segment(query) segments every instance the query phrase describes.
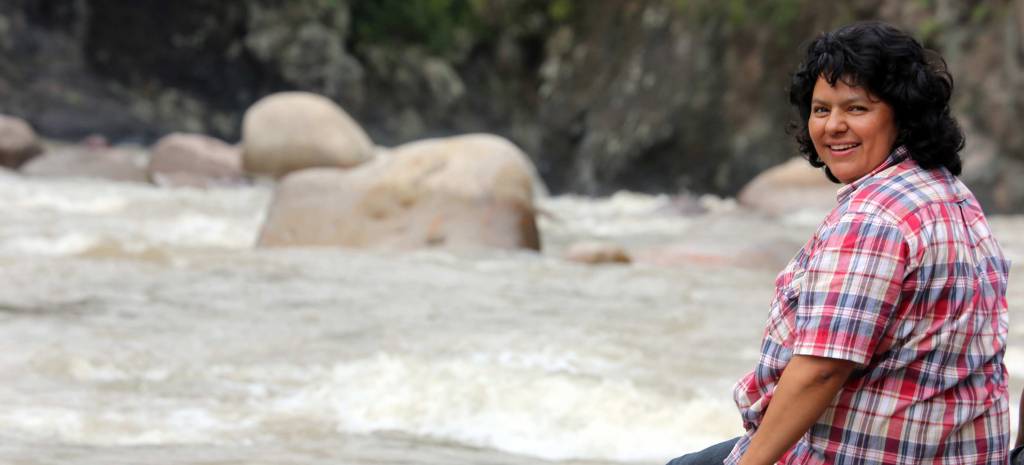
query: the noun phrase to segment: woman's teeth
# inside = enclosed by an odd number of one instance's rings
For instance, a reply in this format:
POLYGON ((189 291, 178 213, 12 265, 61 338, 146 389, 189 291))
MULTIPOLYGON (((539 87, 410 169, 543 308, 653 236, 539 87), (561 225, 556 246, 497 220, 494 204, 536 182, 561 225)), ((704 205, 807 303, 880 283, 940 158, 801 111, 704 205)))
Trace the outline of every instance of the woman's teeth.
POLYGON ((853 143, 855 144, 851 144, 833 145, 829 146, 831 150, 838 151, 842 151, 850 149, 855 147, 859 145, 860 144, 853 143))

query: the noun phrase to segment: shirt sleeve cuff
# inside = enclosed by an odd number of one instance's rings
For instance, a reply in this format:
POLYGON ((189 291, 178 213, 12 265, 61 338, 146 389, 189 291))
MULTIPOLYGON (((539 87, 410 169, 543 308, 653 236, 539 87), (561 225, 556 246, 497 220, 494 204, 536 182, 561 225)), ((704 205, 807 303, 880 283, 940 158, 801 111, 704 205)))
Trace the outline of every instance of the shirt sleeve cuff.
POLYGON ((826 347, 805 343, 796 342, 793 348, 793 355, 800 355, 813 356, 850 361, 859 365, 865 365, 869 362, 871 357, 865 352, 848 348, 826 347))

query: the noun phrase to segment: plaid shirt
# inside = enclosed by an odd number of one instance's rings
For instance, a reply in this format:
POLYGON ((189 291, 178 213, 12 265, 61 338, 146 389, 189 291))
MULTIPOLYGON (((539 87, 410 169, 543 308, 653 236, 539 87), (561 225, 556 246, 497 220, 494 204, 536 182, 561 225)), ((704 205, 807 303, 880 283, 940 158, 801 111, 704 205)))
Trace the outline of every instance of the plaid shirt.
POLYGON ((778 462, 787 464, 1005 464, 1008 459, 1009 424, 1007 374, 1003 363, 1008 327, 1006 292, 1009 264, 993 236, 978 204, 968 189, 945 169, 923 170, 900 146, 876 170, 839 190, 838 205, 778 277, 757 368, 737 383, 733 393, 747 431, 724 463, 737 464, 761 421, 784 369, 793 355, 809 355, 854 361, 858 368, 810 430, 778 462))

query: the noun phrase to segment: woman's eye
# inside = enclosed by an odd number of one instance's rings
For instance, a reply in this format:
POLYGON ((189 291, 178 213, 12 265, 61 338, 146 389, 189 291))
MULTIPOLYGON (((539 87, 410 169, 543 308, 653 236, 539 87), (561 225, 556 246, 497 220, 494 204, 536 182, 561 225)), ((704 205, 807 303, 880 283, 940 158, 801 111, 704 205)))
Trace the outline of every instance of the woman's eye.
POLYGON ((856 105, 850 107, 849 111, 854 112, 862 112, 867 111, 867 108, 863 106, 856 105))
POLYGON ((828 111, 828 109, 824 107, 816 107, 812 108, 812 113, 815 114, 826 114, 828 111))

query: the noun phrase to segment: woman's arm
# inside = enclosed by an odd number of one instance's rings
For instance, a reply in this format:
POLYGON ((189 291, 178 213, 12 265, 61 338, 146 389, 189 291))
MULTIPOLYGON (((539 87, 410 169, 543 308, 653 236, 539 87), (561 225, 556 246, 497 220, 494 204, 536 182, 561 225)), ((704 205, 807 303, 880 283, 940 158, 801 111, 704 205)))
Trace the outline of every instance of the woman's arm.
POLYGON ((753 437, 750 446, 740 461, 740 465, 765 465, 774 464, 782 454, 791 448, 802 435, 806 433, 833 400, 856 366, 852 361, 810 356, 794 355, 786 366, 775 390, 774 395, 761 423, 753 437))

